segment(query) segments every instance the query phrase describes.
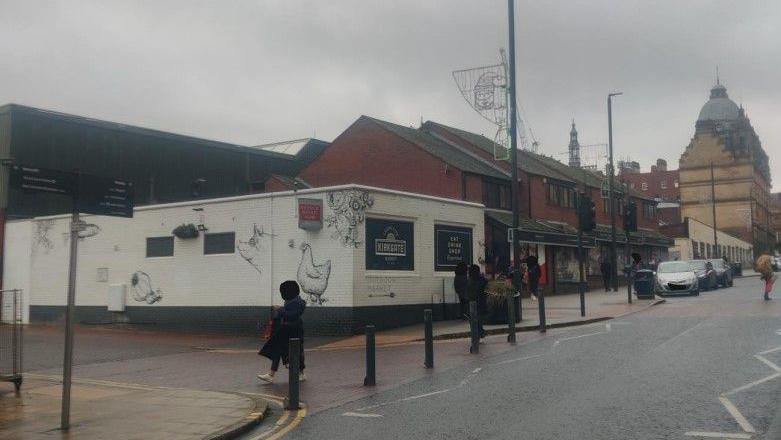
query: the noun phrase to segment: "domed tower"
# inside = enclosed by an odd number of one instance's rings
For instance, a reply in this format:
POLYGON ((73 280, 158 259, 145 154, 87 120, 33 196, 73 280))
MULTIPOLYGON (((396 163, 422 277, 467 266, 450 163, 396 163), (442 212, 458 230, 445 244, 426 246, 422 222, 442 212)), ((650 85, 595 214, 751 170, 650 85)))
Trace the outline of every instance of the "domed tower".
POLYGON ((682 218, 689 217, 710 225, 716 224, 717 229, 727 232, 753 244, 755 253, 766 251, 773 245, 772 231, 768 228, 770 183, 769 161, 744 109, 729 98, 726 87, 717 79, 716 83, 711 89, 708 101, 702 106, 695 124, 695 133, 680 159, 679 165, 682 218), (711 169, 714 177, 715 201, 711 200, 711 169), (714 220, 714 202, 716 215, 714 220))
POLYGON ((569 166, 574 167, 581 168, 580 151, 580 147, 578 139, 578 133, 576 129, 574 119, 573 119, 572 123, 572 127, 570 133, 570 140, 568 148, 569 150, 569 166))

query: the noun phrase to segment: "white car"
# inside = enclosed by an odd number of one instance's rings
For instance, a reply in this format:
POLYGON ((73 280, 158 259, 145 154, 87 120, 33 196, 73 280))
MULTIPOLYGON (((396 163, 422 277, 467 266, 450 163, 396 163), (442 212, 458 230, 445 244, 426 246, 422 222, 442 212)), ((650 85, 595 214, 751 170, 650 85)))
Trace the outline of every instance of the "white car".
POLYGON ((700 291, 697 276, 688 261, 669 261, 663 262, 658 265, 655 277, 655 293, 662 296, 671 295, 699 295, 700 291))

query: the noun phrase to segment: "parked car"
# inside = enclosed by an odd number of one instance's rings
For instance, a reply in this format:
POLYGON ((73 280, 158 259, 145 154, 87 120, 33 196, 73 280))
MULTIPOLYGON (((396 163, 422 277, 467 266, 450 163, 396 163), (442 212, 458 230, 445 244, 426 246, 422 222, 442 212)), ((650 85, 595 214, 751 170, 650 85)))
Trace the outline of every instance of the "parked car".
POLYGON ((655 279, 655 291, 659 296, 674 295, 699 295, 700 291, 699 284, 697 276, 689 263, 685 261, 666 261, 658 264, 655 279))
POLYGON ((694 272, 698 279, 699 288, 702 290, 710 290, 718 288, 718 281, 716 273, 711 262, 707 260, 689 260, 690 269, 694 272))
POLYGON ((722 259, 713 259, 708 261, 712 263, 714 271, 716 272, 717 280, 718 284, 725 287, 729 287, 733 286, 733 277, 732 268, 722 259))
POLYGON ((773 259, 774 271, 781 271, 781 256, 774 256, 773 259))

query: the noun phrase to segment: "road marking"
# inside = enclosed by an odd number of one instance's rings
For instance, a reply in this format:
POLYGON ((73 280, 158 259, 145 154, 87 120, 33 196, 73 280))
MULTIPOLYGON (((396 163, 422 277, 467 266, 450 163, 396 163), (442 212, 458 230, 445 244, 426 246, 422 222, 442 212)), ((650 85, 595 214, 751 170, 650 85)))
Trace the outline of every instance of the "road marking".
POLYGON ((755 355, 754 357, 767 365, 772 369, 778 372, 781 372, 781 367, 772 362, 761 355, 755 355))
POLYGON ((291 422, 285 426, 281 426, 280 422, 277 422, 275 427, 271 429, 261 433, 257 436, 253 437, 248 440, 278 440, 286 435, 300 424, 306 416, 307 412, 306 408, 302 406, 302 408, 297 411, 285 411, 280 421, 284 419, 287 420, 293 412, 295 416, 291 422))
POLYGON ((751 439, 753 435, 742 433, 733 433, 711 432, 705 432, 691 431, 684 434, 688 436, 714 438, 739 439, 751 439))
POLYGON ((450 391, 450 389, 443 389, 445 390, 441 390, 427 393, 409 397, 398 400, 400 401, 409 401, 429 397, 440 394, 446 393, 450 391))
POLYGON ((726 397, 722 396, 719 399, 725 407, 744 431, 750 433, 754 433, 756 432, 752 425, 748 421, 740 412, 734 404, 726 397))
POLYGON ((535 355, 525 356, 523 357, 506 360, 502 361, 492 364, 489 365, 491 366, 497 366, 516 362, 524 360, 532 359, 533 358, 541 357, 545 354, 537 354, 535 355))
POLYGON ((571 337, 558 339, 555 343, 556 344, 560 343, 561 342, 573 340, 597 335, 606 334, 606 332, 593 332, 595 333, 590 333, 571 337))
POLYGON ((778 347, 764 351, 759 353, 759 355, 765 355, 776 352, 780 350, 781 350, 781 346, 778 347))
POLYGON ((776 373, 766 377, 734 389, 724 394, 725 395, 732 395, 737 393, 751 388, 755 386, 777 378, 781 377, 781 373, 776 373))
POLYGON ((368 413, 366 413, 346 412, 341 415, 344 416, 352 417, 367 418, 375 418, 384 417, 380 414, 368 413))

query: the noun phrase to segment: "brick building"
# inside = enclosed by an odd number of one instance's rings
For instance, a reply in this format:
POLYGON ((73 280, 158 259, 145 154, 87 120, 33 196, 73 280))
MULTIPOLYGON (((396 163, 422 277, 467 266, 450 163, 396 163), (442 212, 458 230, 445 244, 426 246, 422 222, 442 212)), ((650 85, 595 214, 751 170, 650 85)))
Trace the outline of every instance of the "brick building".
POLYGON ((633 189, 647 196, 661 201, 672 202, 680 201, 679 174, 678 170, 668 170, 667 163, 664 159, 658 159, 655 165, 651 166, 650 172, 634 172, 627 168, 620 168, 620 179, 627 184, 633 189))
MULTIPOLYGON (((430 121, 418 128, 406 127, 368 117, 363 115, 334 140, 329 148, 299 174, 298 179, 311 187, 356 183, 481 203, 485 205, 485 268, 490 273, 504 271, 510 264, 510 246, 507 239, 507 228, 511 224, 510 197, 510 163, 494 159, 495 144, 485 137, 430 121)), ((602 198, 603 177, 597 173, 568 166, 554 159, 526 151, 519 151, 519 198, 522 220, 518 234, 523 244, 522 254, 537 254, 545 269, 543 280, 550 291, 558 292, 573 289, 577 278, 576 239, 577 233, 576 194, 579 190, 588 193, 597 204, 598 231, 590 239, 587 269, 591 277, 598 277, 598 257, 607 252, 607 244, 610 239, 608 205, 602 198)), ((634 248, 648 258, 653 254, 661 257, 672 242, 659 233, 654 200, 629 189, 630 197, 637 201, 640 231, 631 237, 634 248)), ((622 203, 625 190, 617 184, 617 208, 622 203)), ((624 243, 620 217, 617 221, 619 242, 624 243)), ((618 252, 623 265, 623 243, 618 252)))

